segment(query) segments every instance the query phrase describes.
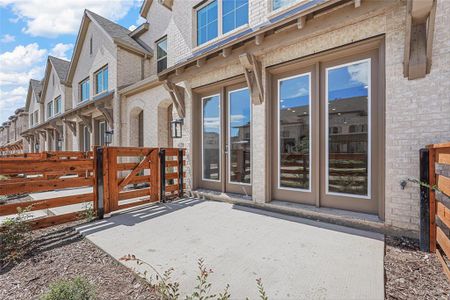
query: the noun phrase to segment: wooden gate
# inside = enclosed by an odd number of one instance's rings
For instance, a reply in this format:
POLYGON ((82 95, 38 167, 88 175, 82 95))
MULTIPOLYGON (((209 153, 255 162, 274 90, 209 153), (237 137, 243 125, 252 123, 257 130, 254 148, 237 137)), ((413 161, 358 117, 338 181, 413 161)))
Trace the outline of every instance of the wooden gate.
POLYGON ((175 148, 148 148, 126 147, 107 147, 97 149, 97 155, 100 171, 103 175, 98 187, 99 209, 107 213, 118 210, 151 202, 162 201, 172 196, 182 196, 184 186, 182 177, 184 174, 182 171, 184 162, 183 157, 184 150, 180 150, 175 148))

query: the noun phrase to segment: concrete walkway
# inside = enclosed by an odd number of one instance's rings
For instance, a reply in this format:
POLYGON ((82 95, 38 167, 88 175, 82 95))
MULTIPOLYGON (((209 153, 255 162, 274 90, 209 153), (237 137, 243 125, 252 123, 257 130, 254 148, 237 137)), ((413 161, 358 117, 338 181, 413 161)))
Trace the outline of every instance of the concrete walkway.
MULTIPOLYGON (((233 299, 258 299, 255 279, 261 277, 269 299, 384 299, 384 276, 383 268, 384 244, 382 235, 317 222, 219 202, 207 202, 194 199, 186 199, 175 203, 156 205, 138 209, 79 227, 78 230, 94 243, 117 259, 127 254, 133 254, 149 263, 161 273, 170 268, 174 268, 173 278, 180 283, 182 293, 191 292, 196 283, 197 263, 198 258, 204 258, 206 265, 215 271, 210 277, 213 286, 212 292, 221 292, 228 282, 233 299)), ((136 268, 136 262, 125 262, 129 266, 136 268)))

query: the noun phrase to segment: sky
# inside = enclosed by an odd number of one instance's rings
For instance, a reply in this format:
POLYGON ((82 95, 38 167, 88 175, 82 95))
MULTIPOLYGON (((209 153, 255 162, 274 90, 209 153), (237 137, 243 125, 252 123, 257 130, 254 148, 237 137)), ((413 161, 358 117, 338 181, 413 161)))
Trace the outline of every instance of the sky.
POLYGON ((16 0, 0 0, 0 124, 7 120, 9 116, 13 114, 16 109, 24 106, 30 78, 41 80, 43 78, 47 56, 52 55, 63 59, 70 60, 83 14, 84 9, 88 9, 121 25, 131 30, 143 23, 143 19, 139 17, 139 11, 143 0, 16 0))

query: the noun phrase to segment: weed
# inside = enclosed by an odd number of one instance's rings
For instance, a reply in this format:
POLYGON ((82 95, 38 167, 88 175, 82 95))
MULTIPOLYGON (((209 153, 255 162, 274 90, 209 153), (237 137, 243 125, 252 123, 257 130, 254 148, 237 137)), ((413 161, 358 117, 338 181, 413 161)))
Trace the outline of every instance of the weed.
POLYGON ((27 221, 30 217, 29 213, 33 206, 29 206, 23 209, 19 207, 17 209, 18 212, 16 216, 12 218, 8 218, 1 224, 0 237, 0 263, 5 266, 12 262, 16 262, 22 258, 27 253, 31 236, 31 227, 27 221))
POLYGON ((83 277, 76 277, 72 279, 66 279, 60 280, 50 285, 49 291, 42 296, 41 296, 40 300, 90 300, 96 298, 94 286, 90 283, 83 277))

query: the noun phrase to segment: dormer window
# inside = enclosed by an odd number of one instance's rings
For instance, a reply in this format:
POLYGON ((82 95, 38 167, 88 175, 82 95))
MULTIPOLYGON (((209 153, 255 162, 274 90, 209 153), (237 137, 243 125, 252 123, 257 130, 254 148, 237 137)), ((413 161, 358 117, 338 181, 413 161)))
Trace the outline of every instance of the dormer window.
POLYGON ((51 102, 47 103, 47 118, 48 118, 52 117, 53 113, 53 101, 49 101, 51 102))
POLYGON ((55 98, 54 103, 54 115, 60 114, 62 109, 61 104, 61 96, 57 96, 59 97, 55 98))

